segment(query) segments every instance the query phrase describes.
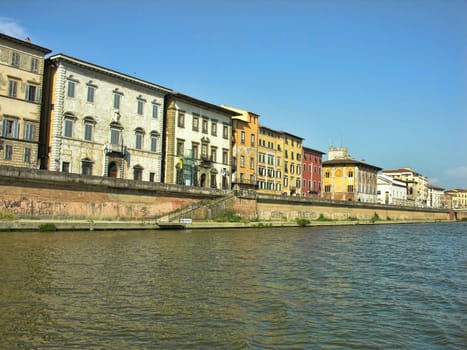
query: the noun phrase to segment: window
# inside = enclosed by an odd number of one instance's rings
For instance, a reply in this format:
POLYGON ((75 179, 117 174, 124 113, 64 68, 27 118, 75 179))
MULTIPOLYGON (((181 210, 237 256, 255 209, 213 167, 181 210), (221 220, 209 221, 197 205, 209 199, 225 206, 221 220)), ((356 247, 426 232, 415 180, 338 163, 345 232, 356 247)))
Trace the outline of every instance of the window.
POLYGON ((349 171, 348 173, 348 177, 353 177, 353 171, 349 171))
POLYGON ((198 116, 194 114, 193 115, 192 126, 192 130, 195 131, 199 131, 199 116, 198 116))
POLYGON ((121 131, 120 129, 115 127, 111 127, 110 132, 110 143, 113 145, 119 145, 120 143, 120 135, 121 131))
POLYGON ((12 138, 19 138, 19 120, 5 119, 3 121, 2 131, 2 135, 3 137, 12 138))
POLYGON ((82 169, 81 174, 84 175, 92 175, 93 162, 88 158, 86 158, 82 160, 81 165, 82 169))
POLYGON ((139 115, 143 115, 144 113, 144 100, 139 99, 137 102, 137 114, 139 115))
POLYGON ((25 98, 27 101, 34 102, 39 102, 40 98, 40 89, 38 86, 32 85, 27 85, 26 88, 26 94, 25 98))
POLYGON ((175 153, 179 156, 183 157, 184 153, 184 140, 179 140, 181 139, 177 140, 177 153, 175 153))
POLYGON ((201 156, 203 159, 207 159, 208 157, 207 151, 208 147, 207 149, 207 144, 203 143, 201 146, 201 156))
POLYGON ((288 159, 288 150, 285 150, 284 153, 285 158, 288 159))
POLYGON ((150 182, 154 182, 155 177, 155 173, 151 172, 149 174, 149 180, 150 182))
POLYGON ((143 169, 140 165, 136 165, 133 169, 134 173, 134 180, 141 181, 142 181, 143 169))
POLYGON ((96 88, 94 86, 88 85, 87 88, 87 102, 90 103, 94 103, 95 91, 96 88))
POLYGON ((354 192, 354 186, 352 185, 348 185, 347 188, 347 192, 351 193, 354 192))
POLYGON ((93 131, 94 123, 93 123, 90 121, 85 121, 84 126, 84 140, 88 141, 92 141, 93 135, 93 131))
POLYGON ((121 99, 122 95, 119 93, 114 93, 114 101, 113 105, 114 109, 120 109, 121 99))
POLYGON ((71 172, 70 171, 70 163, 68 162, 63 162, 62 165, 62 172, 67 173, 71 172))
POLYGON ((251 144, 250 142, 251 147, 255 147, 255 134, 251 134, 251 144))
POLYGON ((229 138, 228 131, 229 133, 228 128, 228 126, 227 125, 223 125, 223 137, 224 139, 228 139, 229 138))
POLYGON ((325 192, 329 193, 330 191, 331 193, 331 185, 325 185, 325 192))
POLYGON ((37 73, 38 72, 39 64, 39 60, 36 58, 32 58, 31 61, 31 72, 37 73))
POLYGON ((178 111, 178 115, 177 119, 178 121, 177 123, 178 127, 184 128, 185 126, 185 112, 183 111, 178 111))
POLYGON ((73 128, 74 120, 71 118, 65 118, 64 121, 64 135, 62 136, 70 138, 73 137, 73 128))
POLYGON ((67 85, 67 96, 72 98, 75 97, 75 92, 76 82, 74 81, 68 80, 67 85))
POLYGON ((203 117, 202 124, 202 132, 207 134, 208 132, 208 119, 204 119, 203 117))
POLYGON ((245 142, 245 131, 241 131, 241 136, 240 141, 243 145, 245 142))
POLYGON ((157 148, 158 136, 159 135, 154 132, 152 132, 151 135, 151 152, 157 152, 157 148))
POLYGON ((17 96, 17 92, 18 82, 15 80, 9 80, 9 91, 8 96, 11 97, 16 98, 17 96))
POLYGON ((5 146, 4 159, 7 160, 12 160, 13 147, 11 145, 7 145, 5 146))
POLYGON ((325 177, 328 178, 330 177, 330 172, 328 171, 325 172, 325 177))
POLYGON ((211 159, 213 162, 217 162, 217 147, 212 146, 211 149, 211 159))
POLYGON ((15 67, 19 67, 20 60, 20 56, 19 53, 15 52, 12 53, 12 58, 11 65, 15 67))
POLYGON ((24 162, 30 164, 31 162, 31 148, 25 148, 24 151, 24 162))
POLYGON ((250 157, 250 169, 254 169, 255 168, 255 164, 254 157, 250 157))
POLYGON ((137 130, 135 133, 135 147, 137 150, 141 150, 142 149, 143 141, 143 132, 141 130, 137 130))
POLYGON ((228 164, 228 158, 229 160, 228 154, 228 150, 224 149, 223 148, 222 159, 223 164, 228 164))
POLYGON ((157 119, 158 117, 158 115, 159 107, 157 103, 153 103, 152 106, 152 118, 157 119))
POLYGON ((34 125, 31 123, 26 122, 25 124, 24 131, 24 139, 29 141, 33 141, 34 139, 34 125))
POLYGON ((284 187, 288 187, 288 177, 284 177, 284 187))
POLYGON ((198 159, 199 155, 199 144, 197 143, 192 143, 192 155, 193 159, 198 159))
POLYGON ((240 167, 243 168, 245 167, 245 158, 242 154, 240 157, 240 167))
POLYGON ((217 136, 217 124, 216 122, 212 122, 211 127, 211 135, 213 136, 217 136))

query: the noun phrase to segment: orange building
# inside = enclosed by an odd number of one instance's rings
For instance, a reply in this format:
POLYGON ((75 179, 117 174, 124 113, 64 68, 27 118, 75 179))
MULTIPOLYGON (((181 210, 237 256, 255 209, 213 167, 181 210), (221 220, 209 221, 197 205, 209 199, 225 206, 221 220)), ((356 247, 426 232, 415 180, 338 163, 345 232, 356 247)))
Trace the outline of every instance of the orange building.
POLYGON ((257 184, 257 162, 258 156, 257 152, 258 148, 258 134, 259 122, 258 124, 259 115, 248 111, 226 106, 221 106, 240 114, 232 117, 232 128, 233 132, 232 145, 232 188, 236 190, 255 189, 257 184))

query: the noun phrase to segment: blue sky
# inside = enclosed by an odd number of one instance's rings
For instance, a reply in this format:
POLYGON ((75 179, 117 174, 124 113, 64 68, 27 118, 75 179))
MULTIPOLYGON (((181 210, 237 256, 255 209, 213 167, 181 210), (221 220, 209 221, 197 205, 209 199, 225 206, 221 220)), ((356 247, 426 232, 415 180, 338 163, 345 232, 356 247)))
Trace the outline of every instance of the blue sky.
POLYGON ((149 81, 215 104, 224 104, 252 111, 260 115, 260 123, 274 129, 283 130, 304 138, 304 145, 326 152, 330 145, 347 147, 353 157, 386 169, 410 167, 428 177, 432 184, 445 188, 467 188, 467 0, 280 0, 192 1, 188 0, 156 1, 143 0, 135 1, 31 1, 17 0, 13 2, 0 1, 0 31, 21 38, 30 37, 33 43, 47 47, 55 53, 63 53, 149 81))

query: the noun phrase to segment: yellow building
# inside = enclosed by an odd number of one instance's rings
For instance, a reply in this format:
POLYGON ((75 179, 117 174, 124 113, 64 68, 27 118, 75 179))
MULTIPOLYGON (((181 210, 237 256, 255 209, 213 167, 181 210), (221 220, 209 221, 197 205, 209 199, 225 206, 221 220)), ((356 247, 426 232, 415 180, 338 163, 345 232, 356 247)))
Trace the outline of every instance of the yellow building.
POLYGON ((256 189, 257 175, 258 141, 259 120, 259 115, 248 111, 226 106, 221 106, 240 114, 232 117, 232 129, 233 133, 232 146, 232 186, 234 190, 256 189))
POLYGON ((41 110, 41 92, 43 83, 44 57, 50 50, 33 44, 28 40, 24 41, 0 33, 0 75, 1 79, 0 90, 0 122, 2 126, 2 132, 0 136, 0 165, 6 165, 38 168, 38 161, 39 130, 41 110))
POLYGON ((467 208, 467 189, 450 189, 452 190, 445 191, 445 198, 446 204, 448 208, 457 209, 463 209, 467 208))
POLYGON ((323 186, 322 197, 326 199, 337 200, 345 200, 374 203, 377 203, 377 173, 381 168, 359 161, 352 159, 348 156, 347 149, 330 149, 327 161, 323 162, 323 175, 322 180, 323 186), (338 155, 334 151, 338 151, 338 155))
POLYGON ((283 194, 283 164, 284 156, 283 152, 284 146, 284 140, 282 136, 282 132, 274 130, 264 126, 259 126, 258 155, 257 189, 259 193, 272 194, 283 194))
POLYGON ((283 140, 284 148, 284 159, 283 192, 287 195, 301 195, 301 188, 302 154, 302 144, 303 138, 291 134, 286 132, 281 132, 281 136, 283 140))

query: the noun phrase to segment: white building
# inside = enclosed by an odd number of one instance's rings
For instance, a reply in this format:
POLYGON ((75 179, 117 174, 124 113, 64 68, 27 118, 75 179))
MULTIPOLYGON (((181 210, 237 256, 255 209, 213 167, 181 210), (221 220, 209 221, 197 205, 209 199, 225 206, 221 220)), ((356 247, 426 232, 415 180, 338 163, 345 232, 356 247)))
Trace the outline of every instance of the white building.
POLYGON ((391 177, 384 174, 378 174, 377 179, 377 193, 378 203, 382 204, 401 205, 407 205, 407 184, 401 180, 397 180, 391 177))
POLYGON ((444 189, 442 188, 431 185, 426 186, 428 189, 427 206, 433 208, 442 208, 446 206, 445 201, 444 189))
POLYGON ((43 168, 65 172, 158 182, 161 180, 163 113, 164 107, 164 97, 171 90, 152 83, 62 54, 51 56, 47 61, 46 77, 50 98, 46 115, 42 122, 43 133, 41 137, 45 152, 41 155, 43 168))
POLYGON ((383 170, 383 174, 391 177, 394 179, 403 181, 407 183, 407 200, 412 201, 413 205, 419 207, 423 207, 427 205, 428 191, 428 182, 427 177, 417 172, 410 168, 399 168, 401 169, 389 170, 383 170))
POLYGON ((238 113, 204 101, 179 93, 174 93, 166 96, 165 128, 164 133, 165 148, 164 183, 222 189, 230 189, 232 130, 232 117, 238 113))

